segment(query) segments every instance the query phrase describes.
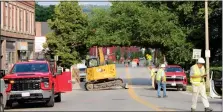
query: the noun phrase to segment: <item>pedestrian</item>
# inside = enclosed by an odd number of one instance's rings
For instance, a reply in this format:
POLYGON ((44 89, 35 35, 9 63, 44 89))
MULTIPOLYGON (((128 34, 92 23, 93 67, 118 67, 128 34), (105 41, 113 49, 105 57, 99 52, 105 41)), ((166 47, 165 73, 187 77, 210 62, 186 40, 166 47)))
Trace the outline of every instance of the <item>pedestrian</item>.
POLYGON ((162 87, 163 91, 163 96, 164 98, 167 97, 166 92, 166 75, 164 69, 165 71, 165 64, 161 64, 160 68, 159 68, 157 73, 156 76, 156 81, 158 86, 157 93, 158 94, 158 98, 161 98, 160 92, 162 87))
POLYGON ((201 94, 202 101, 204 105, 205 109, 205 111, 211 111, 214 109, 209 108, 209 103, 206 93, 205 80, 203 79, 207 76, 205 72, 206 72, 203 64, 205 64, 205 60, 203 58, 200 58, 197 60, 197 64, 193 65, 190 69, 190 81, 192 85, 192 104, 191 111, 195 111, 197 104, 198 95, 201 94))
POLYGON ((152 66, 151 64, 149 67, 149 71, 151 78, 152 87, 155 88, 154 82, 155 78, 155 71, 153 67, 152 66))

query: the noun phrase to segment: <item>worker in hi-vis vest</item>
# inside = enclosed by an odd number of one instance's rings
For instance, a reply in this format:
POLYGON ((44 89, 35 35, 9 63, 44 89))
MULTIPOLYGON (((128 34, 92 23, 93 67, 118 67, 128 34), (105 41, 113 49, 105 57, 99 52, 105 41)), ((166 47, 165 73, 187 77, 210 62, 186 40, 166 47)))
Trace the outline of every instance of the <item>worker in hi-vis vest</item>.
POLYGON ((151 64, 149 67, 149 70, 151 78, 152 87, 155 88, 154 82, 155 78, 155 71, 153 67, 152 66, 151 64))
POLYGON ((197 64, 193 65, 190 69, 190 81, 192 85, 192 104, 191 111, 195 111, 197 104, 197 100, 200 93, 201 95, 202 101, 204 105, 205 109, 205 111, 212 111, 211 107, 210 109, 209 107, 209 103, 206 93, 205 82, 204 78, 207 76, 206 73, 205 69, 203 64, 205 64, 205 60, 203 58, 199 58, 197 62, 197 64))
POLYGON ((167 97, 166 92, 166 75, 164 69, 165 71, 165 64, 161 64, 161 65, 156 75, 156 80, 158 87, 157 91, 158 97, 159 98, 161 98, 160 92, 162 87, 163 91, 163 97, 167 97))

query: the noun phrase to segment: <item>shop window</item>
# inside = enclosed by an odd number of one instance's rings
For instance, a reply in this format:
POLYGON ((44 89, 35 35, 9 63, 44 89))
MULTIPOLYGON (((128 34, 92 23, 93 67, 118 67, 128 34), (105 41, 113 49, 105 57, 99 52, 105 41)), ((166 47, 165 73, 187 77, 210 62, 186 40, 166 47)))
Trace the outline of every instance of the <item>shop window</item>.
POLYGON ((6 41, 6 62, 9 63, 15 63, 15 42, 11 41, 6 41))
POLYGON ((33 55, 33 47, 34 47, 33 43, 28 43, 28 53, 27 51, 28 57, 29 59, 33 59, 34 58, 33 55))
POLYGON ((27 56, 29 59, 33 59, 33 51, 27 51, 27 56))
POLYGON ((15 55, 14 57, 15 53, 16 52, 7 52, 6 55, 6 62, 9 63, 15 63, 15 55))
POLYGON ((15 55, 14 57, 15 53, 16 52, 6 52, 6 67, 5 65, 6 68, 5 69, 7 74, 13 66, 13 65, 15 62, 15 55))

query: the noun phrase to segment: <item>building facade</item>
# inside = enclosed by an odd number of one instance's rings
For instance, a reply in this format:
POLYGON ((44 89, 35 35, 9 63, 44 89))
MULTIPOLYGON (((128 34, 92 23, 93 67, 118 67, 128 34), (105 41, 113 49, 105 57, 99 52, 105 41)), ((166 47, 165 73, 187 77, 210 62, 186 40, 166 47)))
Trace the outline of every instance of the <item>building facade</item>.
POLYGON ((47 22, 35 22, 36 31, 35 40, 35 55, 36 57, 34 58, 44 58, 42 57, 44 54, 44 50, 43 45, 46 41, 46 34, 50 32, 51 30, 49 27, 47 22))
POLYGON ((1 5, 1 34, 0 32, 1 38, 1 52, 2 56, 1 61, 1 69, 5 69, 7 73, 10 70, 14 63, 15 63, 22 60, 22 59, 33 58, 34 52, 34 47, 35 27, 35 1, 31 1, 27 2, 22 1, 16 2, 18 1, 3 1, 5 2, 1 2, 0 7, 1 5))

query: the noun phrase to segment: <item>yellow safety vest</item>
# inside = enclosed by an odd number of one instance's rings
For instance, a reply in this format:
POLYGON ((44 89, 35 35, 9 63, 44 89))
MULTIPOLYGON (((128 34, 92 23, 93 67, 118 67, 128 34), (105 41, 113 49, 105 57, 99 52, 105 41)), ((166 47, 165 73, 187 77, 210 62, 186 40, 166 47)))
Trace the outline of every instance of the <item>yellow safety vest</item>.
POLYGON ((157 73, 156 78, 157 81, 161 81, 161 77, 164 72, 164 76, 163 79, 164 77, 163 81, 166 82, 166 75, 164 70, 163 69, 159 69, 157 73))
MULTIPOLYGON (((201 76, 205 74, 205 69, 203 65, 201 69, 199 69, 199 66, 198 68, 197 64, 193 65, 192 68, 194 73, 193 76, 201 76)), ((198 86, 202 83, 200 82, 204 82, 204 79, 200 77, 201 78, 190 78, 190 81, 193 85, 198 86)))
POLYGON ((155 73, 154 69, 151 69, 150 72, 151 77, 154 77, 155 73))

